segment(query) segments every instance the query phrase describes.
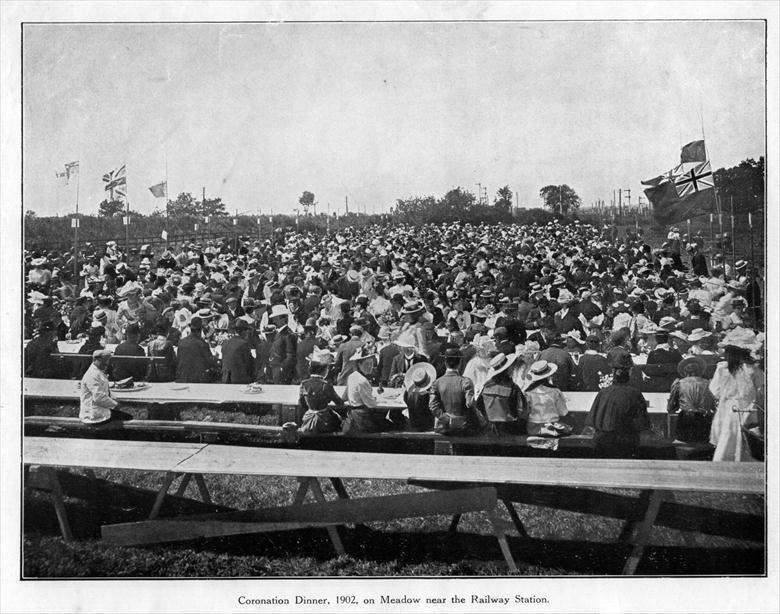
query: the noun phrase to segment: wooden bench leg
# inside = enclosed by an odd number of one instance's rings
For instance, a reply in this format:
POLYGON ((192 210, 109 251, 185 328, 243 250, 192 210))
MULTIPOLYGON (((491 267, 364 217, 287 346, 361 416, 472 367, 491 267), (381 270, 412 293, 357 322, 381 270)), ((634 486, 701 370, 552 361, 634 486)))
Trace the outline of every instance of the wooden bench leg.
MULTIPOLYGON (((326 527, 332 543, 338 556, 345 554, 345 550, 336 526, 329 526, 326 527)), ((316 501, 325 504, 326 500, 320 484, 317 478, 311 477, 309 479, 309 486, 316 501)))
POLYGON ((633 575, 641 559, 646 544, 649 538, 661 505, 666 495, 665 491, 655 490, 651 492, 648 505, 643 519, 636 534, 632 551, 623 569, 623 575, 633 575))
POLYGON ((190 481, 193 475, 189 473, 185 473, 182 477, 181 481, 176 491, 175 496, 179 497, 183 496, 190 481))
POLYGON ((639 495, 637 501, 628 517, 623 524, 621 532, 616 540, 620 543, 633 543, 633 537, 639 523, 649 504, 651 494, 651 490, 642 490, 639 495))
POLYGON ((161 486, 159 490, 153 506, 148 518, 151 520, 157 518, 163 502, 169 488, 177 475, 175 472, 168 471, 165 475, 161 486))
POLYGON ((294 498, 292 505, 301 505, 304 501, 309 488, 309 482, 310 478, 306 477, 299 477, 297 479, 299 483, 298 489, 294 498))
POLYGON ((344 499, 348 499, 350 498, 348 493, 341 478, 329 478, 339 498, 344 499))
POLYGON ((528 538, 529 536, 513 504, 510 500, 506 499, 502 499, 502 500, 519 535, 524 538, 528 538))
POLYGON ((451 534, 457 532, 457 528, 461 517, 461 514, 454 514, 451 520, 451 522, 448 530, 451 534))
POLYGON ((51 489, 51 499, 56 513, 62 536, 65 541, 72 541, 73 537, 69 523, 63 497, 62 488, 55 470, 50 467, 42 468, 51 489))
POLYGON ((492 525, 493 532, 497 539, 502 553, 504 557, 510 572, 517 572, 518 570, 507 541, 505 525, 504 521, 499 518, 494 508, 486 511, 492 525))
POLYGON ((212 504, 212 500, 206 484, 204 476, 201 474, 195 474, 194 478, 203 502, 210 504, 212 504))

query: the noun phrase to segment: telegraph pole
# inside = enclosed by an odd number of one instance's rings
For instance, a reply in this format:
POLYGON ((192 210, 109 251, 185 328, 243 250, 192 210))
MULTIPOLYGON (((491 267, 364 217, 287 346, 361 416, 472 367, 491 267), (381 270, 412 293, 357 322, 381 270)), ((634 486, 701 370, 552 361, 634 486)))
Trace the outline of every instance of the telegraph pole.
POLYGON ((622 189, 618 189, 618 224, 621 225, 622 223, 622 189))

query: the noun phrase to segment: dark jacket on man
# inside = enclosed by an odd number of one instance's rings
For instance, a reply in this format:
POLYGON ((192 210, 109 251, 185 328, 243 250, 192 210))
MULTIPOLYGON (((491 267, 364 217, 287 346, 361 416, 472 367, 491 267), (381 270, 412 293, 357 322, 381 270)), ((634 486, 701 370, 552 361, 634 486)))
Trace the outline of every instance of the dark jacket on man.
POLYGON ((269 360, 269 364, 272 374, 273 384, 291 384, 295 372, 297 339, 296 335, 290 331, 289 327, 285 326, 278 330, 270 349, 269 360))
POLYGON ((222 383, 233 384, 250 384, 254 379, 254 358, 251 354, 249 342, 244 338, 237 335, 224 342, 222 346, 222 375, 221 379, 222 383))
POLYGON ((200 335, 196 336, 190 334, 180 340, 178 345, 176 381, 184 383, 208 383, 213 381, 216 368, 216 362, 207 343, 200 335))

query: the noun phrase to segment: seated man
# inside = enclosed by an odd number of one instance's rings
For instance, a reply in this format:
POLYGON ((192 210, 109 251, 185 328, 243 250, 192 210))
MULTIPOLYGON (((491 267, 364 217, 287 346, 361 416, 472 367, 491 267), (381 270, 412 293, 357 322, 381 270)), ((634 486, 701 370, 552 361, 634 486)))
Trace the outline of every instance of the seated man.
POLYGON ((112 364, 112 371, 113 379, 118 381, 130 377, 135 381, 146 380, 149 372, 149 366, 147 361, 122 359, 117 357, 125 356, 132 357, 145 357, 145 350, 139 345, 140 335, 140 326, 136 323, 132 323, 127 326, 125 333, 126 340, 118 345, 114 353, 115 359, 112 364))
POLYGON ((440 433, 455 435, 474 435, 483 429, 483 423, 475 409, 474 384, 470 379, 461 376, 458 371, 461 359, 460 351, 454 348, 450 348, 445 351, 445 358, 446 372, 433 385, 430 400, 430 409, 435 418, 434 430, 440 433))
POLYGON ((108 377, 106 373, 111 355, 109 350, 96 350, 93 354, 92 363, 82 378, 80 384, 80 406, 79 417, 82 422, 93 425, 101 425, 113 420, 126 420, 132 418, 131 415, 116 409, 119 403, 111 397, 108 377))

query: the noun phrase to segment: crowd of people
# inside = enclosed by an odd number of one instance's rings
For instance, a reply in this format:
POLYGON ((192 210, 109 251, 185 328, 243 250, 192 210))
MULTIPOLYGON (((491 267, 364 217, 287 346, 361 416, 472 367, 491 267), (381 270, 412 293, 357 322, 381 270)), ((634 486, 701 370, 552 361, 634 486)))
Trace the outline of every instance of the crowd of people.
POLYGON ((711 253, 701 235, 687 236, 671 227, 666 242, 654 248, 634 228, 618 239, 612 228, 556 221, 543 225, 372 225, 325 236, 279 228, 267 240, 220 240, 183 244, 141 255, 132 267, 115 242, 85 248, 80 254, 34 251, 26 253, 25 373, 27 377, 96 379, 95 367, 114 380, 288 384, 300 384, 300 428, 312 431, 414 429, 466 435, 483 432, 555 437, 571 433, 563 391, 598 391, 587 420, 602 456, 631 456, 648 421, 643 391, 669 392, 668 412, 679 413, 678 439, 712 443, 716 460, 748 460, 743 430, 763 428, 763 330, 760 279, 742 259, 730 267, 721 254, 711 253), (403 387, 407 411, 377 412, 375 387, 403 387), (95 358, 92 363, 58 357, 57 341, 82 341, 78 352, 95 358), (142 356, 156 357, 154 361, 120 359, 142 356), (333 385, 347 386, 343 395, 336 394, 333 385))

